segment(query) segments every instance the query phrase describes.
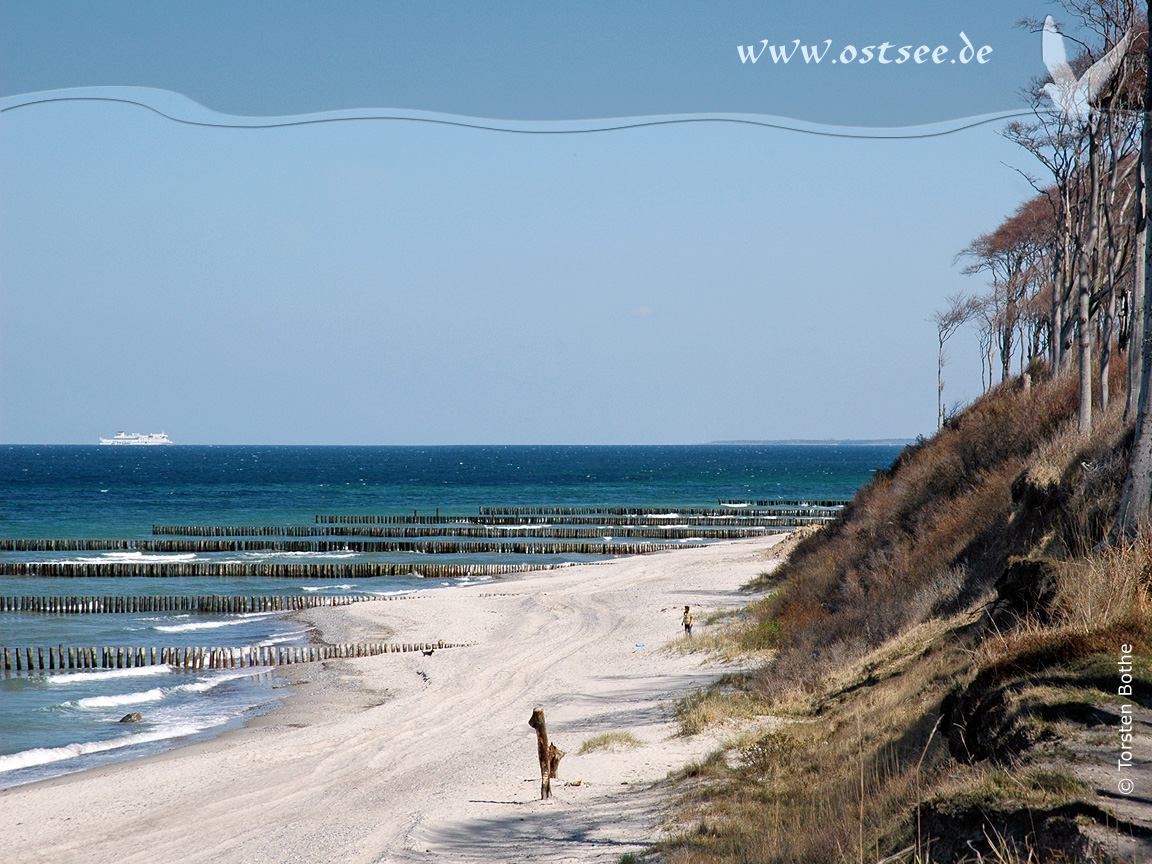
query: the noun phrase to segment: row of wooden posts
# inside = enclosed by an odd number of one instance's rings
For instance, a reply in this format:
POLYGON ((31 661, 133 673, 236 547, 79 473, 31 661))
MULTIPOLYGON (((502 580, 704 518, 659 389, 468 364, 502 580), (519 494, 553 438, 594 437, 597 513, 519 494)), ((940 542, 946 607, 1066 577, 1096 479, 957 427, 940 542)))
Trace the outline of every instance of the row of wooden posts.
POLYGON ((337 607, 370 600, 390 600, 412 595, 396 595, 385 597, 358 595, 165 595, 57 596, 31 595, 27 596, 0 596, 0 612, 14 612, 56 614, 79 614, 165 612, 181 612, 211 614, 239 614, 269 612, 295 611, 320 607, 337 607))
POLYGON ((815 501, 784 500, 758 503, 755 508, 734 504, 739 510, 724 508, 695 508, 557 507, 479 507, 479 516, 441 516, 439 512, 421 516, 415 511, 411 516, 391 514, 315 514, 315 524, 445 524, 455 522, 466 522, 486 521, 494 518, 517 519, 524 517, 581 517, 584 522, 590 521, 586 517, 650 517, 682 519, 686 517, 700 517, 710 519, 724 519, 779 515, 816 515, 820 510, 837 511, 848 501, 839 499, 815 501))
POLYGON ((563 554, 634 555, 679 548, 689 544, 642 542, 570 542, 543 540, 536 542, 414 540, 345 540, 335 541, 311 540, 147 539, 68 539, 22 538, 18 539, 0 539, 0 551, 38 552, 45 551, 135 551, 165 553, 188 553, 269 551, 274 552, 357 552, 368 553, 391 552, 409 552, 425 554, 563 554))
POLYGON ((848 503, 850 499, 840 498, 836 499, 803 500, 799 499, 761 499, 757 500, 737 499, 719 500, 718 504, 722 506, 745 508, 770 509, 799 507, 810 509, 831 509, 838 510, 848 503))
MULTIPOLYGON (((479 511, 480 516, 501 515, 613 515, 617 516, 636 515, 678 515, 718 516, 731 515, 731 510, 724 508, 671 508, 585 507, 490 507, 480 506, 479 511)), ((760 509, 783 507, 789 508, 838 507, 848 502, 843 499, 815 500, 807 501, 796 499, 783 499, 776 501, 766 501, 755 505, 760 509)), ((746 509, 745 502, 732 502, 732 506, 737 506, 746 509)))
POLYGON ((482 538, 593 539, 603 538, 610 529, 613 539, 671 540, 676 539, 740 539, 772 533, 781 522, 773 519, 773 527, 721 526, 623 526, 618 529, 605 526, 575 525, 559 527, 553 526, 498 526, 476 525, 440 526, 381 526, 341 525, 328 527, 318 526, 228 526, 198 525, 153 525, 152 535, 204 537, 324 537, 328 536, 422 538, 447 537, 482 538))
POLYGON ((316 525, 424 525, 449 527, 459 525, 502 526, 517 527, 535 525, 562 525, 595 527, 636 526, 667 527, 671 526, 734 527, 777 527, 790 525, 787 519, 796 519, 796 525, 827 521, 835 517, 831 512, 808 515, 811 511, 805 510, 793 513, 765 514, 756 513, 746 514, 736 511, 720 516, 679 515, 674 517, 651 515, 628 515, 624 516, 598 515, 594 516, 531 514, 446 517, 376 514, 345 516, 316 516, 316 525))
POLYGON ((438 641, 421 643, 393 643, 383 642, 293 646, 197 647, 166 646, 132 647, 45 646, 0 648, 0 673, 5 677, 54 672, 123 669, 147 666, 166 665, 183 671, 277 666, 345 658, 371 657, 386 654, 466 647, 468 643, 453 643, 438 641))
POLYGON ((510 574, 572 566, 565 563, 450 564, 440 563, 306 563, 281 564, 262 562, 214 562, 210 561, 146 562, 88 562, 2 561, 0 565, 0 575, 58 578, 107 578, 130 577, 158 578, 199 577, 243 578, 247 577, 319 580, 334 579, 342 580, 371 578, 385 576, 414 576, 428 578, 456 578, 510 574))

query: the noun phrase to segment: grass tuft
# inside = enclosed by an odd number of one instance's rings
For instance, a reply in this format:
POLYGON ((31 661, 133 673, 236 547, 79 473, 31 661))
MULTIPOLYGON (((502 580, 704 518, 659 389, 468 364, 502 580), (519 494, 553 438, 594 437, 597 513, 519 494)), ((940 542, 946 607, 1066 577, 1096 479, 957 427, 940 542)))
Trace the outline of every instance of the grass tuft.
POLYGON ((728 675, 723 677, 712 687, 692 693, 678 701, 675 706, 675 714, 678 724, 678 734, 686 737, 698 734, 708 728, 733 720, 745 720, 769 714, 769 706, 763 699, 745 688, 746 683, 743 676, 728 675))
POLYGON ((624 732, 613 732, 597 735, 587 739, 580 745, 579 754, 584 754, 600 750, 615 751, 634 748, 642 746, 643 742, 630 733, 624 732))

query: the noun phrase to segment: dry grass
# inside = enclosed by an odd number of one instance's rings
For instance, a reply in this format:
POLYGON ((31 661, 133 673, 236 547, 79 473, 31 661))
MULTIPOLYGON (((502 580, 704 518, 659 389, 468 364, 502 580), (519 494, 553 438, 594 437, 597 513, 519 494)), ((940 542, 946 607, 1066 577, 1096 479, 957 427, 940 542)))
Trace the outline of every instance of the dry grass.
POLYGON ((1144 532, 1133 544, 1096 551, 1082 558, 1062 562, 1055 607, 1060 620, 1069 627, 1087 632, 1122 620, 1147 619, 1152 612, 1148 590, 1152 580, 1152 536, 1144 532))
POLYGON ((677 638, 666 645, 669 649, 683 653, 709 653, 725 663, 750 662, 766 663, 773 656, 781 627, 776 621, 757 618, 749 614, 747 609, 717 611, 705 617, 704 622, 710 628, 702 633, 699 629, 693 636, 677 638))
POLYGON ((1028 618, 1009 630, 990 633, 980 642, 973 655, 978 674, 1004 676, 1026 674, 1054 666, 1068 667, 1095 656, 1107 657, 1110 664, 1120 644, 1131 644, 1136 654, 1146 653, 1152 645, 1152 538, 1145 534, 1132 544, 1096 550, 1082 557, 1056 562, 1057 581, 1052 620, 1044 625, 1028 618))
POLYGON ((598 735, 586 739, 581 745, 578 754, 584 754, 601 750, 612 752, 643 746, 643 742, 630 733, 624 732, 612 732, 598 735))
POLYGON ((779 654, 763 681, 769 690, 795 682, 811 686, 829 670, 864 654, 909 626, 965 607, 983 595, 1009 556, 1023 551, 1009 527, 1015 513, 1011 487, 1036 447, 1065 427, 1075 408, 1075 382, 1063 379, 1027 391, 1000 387, 956 418, 936 438, 907 447, 889 471, 881 473, 857 495, 835 524, 800 542, 778 573, 787 580, 776 595, 751 607, 756 618, 780 622, 779 654))
MULTIPOLYGON (((899 852, 901 861, 927 862, 934 846, 921 820, 942 807, 995 815, 1002 808, 1041 813, 1092 795, 1074 773, 1057 764, 954 759, 956 723, 972 710, 988 735, 1022 726, 1023 747, 1039 733, 1059 736, 1078 711, 1107 699, 1100 683, 1114 673, 1116 648, 1128 641, 1139 655, 1136 672, 1152 680, 1152 536, 1122 549, 1091 552, 1107 530, 1124 477, 1131 436, 1117 408, 1097 418, 1092 435, 1075 433, 1075 379, 1066 377, 1030 388, 1002 386, 953 419, 930 441, 918 441, 860 492, 834 525, 801 539, 783 565, 748 587, 782 584, 774 595, 751 604, 702 649, 735 652, 748 645, 774 652, 763 671, 683 700, 676 709, 683 735, 738 717, 790 714, 794 719, 786 728, 748 734, 684 773, 678 835, 661 849, 669 864, 876 861, 899 852), (1008 580, 1010 562, 1040 559, 1054 589, 1034 598, 1008 580)), ((996 827, 992 820, 981 824, 984 862, 1052 861, 996 827)), ((1114 380, 1115 406, 1123 402, 1123 383, 1114 380)))
POLYGON ((936 789, 931 799, 924 802, 925 806, 942 809, 973 808, 992 810, 1009 805, 1048 809, 1087 798, 1091 791, 1085 783, 1066 770, 1056 770, 1046 767, 1031 767, 1016 771, 984 765, 976 765, 953 770, 936 789))
MULTIPOLYGON (((971 809, 994 814, 1000 808, 1033 808, 1041 812, 1086 798, 1090 791, 1069 771, 1053 766, 1004 767, 990 764, 958 765, 951 760, 937 710, 942 689, 966 678, 973 658, 959 636, 973 625, 973 613, 921 626, 866 656, 828 681, 825 691, 808 695, 806 718, 781 728, 746 737, 684 772, 678 834, 662 848, 668 864, 811 862, 877 861, 897 850, 905 850, 904 860, 928 862, 933 838, 928 830, 918 832, 921 815, 936 809, 971 809)), ((990 821, 984 861, 1026 860, 1029 850, 998 834, 990 821)), ((1051 685, 1043 695, 1050 702, 1069 697, 1071 692, 1051 685)), ((727 708, 725 700, 715 700, 713 708, 727 708)), ((728 713, 710 719, 719 723, 728 713)))
POLYGON ((734 720, 745 720, 770 714, 769 706, 764 700, 746 689, 746 681, 742 675, 725 675, 709 688, 692 693, 677 702, 674 709, 678 725, 678 734, 685 736, 695 735, 704 730, 734 720))
MULTIPOLYGON (((678 835, 664 850, 668 862, 829 862, 857 860, 861 849, 878 861, 877 851, 902 841, 909 831, 908 811, 915 806, 918 783, 934 778, 946 749, 935 731, 936 682, 957 673, 967 665, 968 655, 943 644, 961 621, 949 621, 921 628, 900 642, 872 652, 828 683, 821 693, 798 695, 791 707, 803 716, 784 727, 744 737, 688 774, 678 835), (872 675, 873 684, 860 686, 872 675)), ((725 708, 723 700, 709 707, 725 708)))
POLYGON ((813 524, 799 527, 787 533, 784 539, 773 546, 763 554, 776 564, 761 572, 753 579, 741 586, 741 590, 752 592, 768 591, 778 587, 782 579, 779 566, 781 562, 786 561, 801 543, 824 529, 825 526, 813 524))

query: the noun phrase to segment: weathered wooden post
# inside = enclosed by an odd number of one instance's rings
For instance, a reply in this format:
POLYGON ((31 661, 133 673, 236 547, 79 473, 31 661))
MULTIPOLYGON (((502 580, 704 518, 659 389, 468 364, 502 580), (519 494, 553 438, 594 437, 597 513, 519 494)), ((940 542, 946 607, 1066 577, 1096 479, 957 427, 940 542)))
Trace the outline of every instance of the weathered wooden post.
POLYGON ((547 733, 543 707, 535 707, 528 722, 529 726, 537 731, 538 753, 541 775, 541 800, 551 797, 550 780, 558 776, 558 765, 565 753, 549 741, 547 733))

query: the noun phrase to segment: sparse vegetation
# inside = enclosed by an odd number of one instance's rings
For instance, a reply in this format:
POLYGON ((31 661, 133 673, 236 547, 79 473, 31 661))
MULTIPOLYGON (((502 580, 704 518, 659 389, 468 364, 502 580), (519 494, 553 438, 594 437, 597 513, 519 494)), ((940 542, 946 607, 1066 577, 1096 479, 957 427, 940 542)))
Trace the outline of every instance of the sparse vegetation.
POLYGON ((587 739, 580 745, 579 754, 585 754, 599 750, 616 751, 638 747, 642 746, 643 742, 630 733, 624 732, 611 732, 597 735, 587 739))
POLYGON ((1123 483, 1132 433, 1115 409, 1099 417, 1090 434, 1075 432, 1076 386, 1066 377, 1025 388, 1018 381, 998 388, 948 421, 938 435, 906 448, 891 468, 861 490, 834 525, 807 537, 772 575, 784 580, 777 591, 722 626, 728 651, 768 651, 764 668, 689 696, 675 707, 682 735, 731 720, 788 714, 787 726, 746 733, 704 762, 677 774, 682 793, 677 835, 661 847, 668 863, 877 861, 900 852, 906 862, 999 861, 1096 860, 1086 829, 1116 818, 1077 773, 1085 748, 1115 746, 1099 732, 1115 721, 1116 652, 1121 644, 1132 645, 1136 685, 1152 693, 1152 537, 1116 549, 1094 549, 1106 532, 1123 483))
POLYGON ((669 643, 669 649, 685 653, 711 653, 726 662, 746 661, 750 659, 764 660, 771 656, 779 630, 779 625, 776 621, 753 618, 748 608, 726 610, 710 614, 703 621, 710 629, 702 631, 698 630, 692 637, 679 638, 669 643))
POLYGON ((729 720, 744 720, 768 714, 770 709, 767 702, 747 689, 747 679, 742 675, 725 675, 709 688, 694 692, 676 702, 675 711, 680 735, 688 736, 697 734, 707 728, 729 720))
POLYGON ((730 619, 740 614, 742 610, 735 608, 730 608, 711 611, 704 618, 703 623, 706 625, 713 625, 730 619))

